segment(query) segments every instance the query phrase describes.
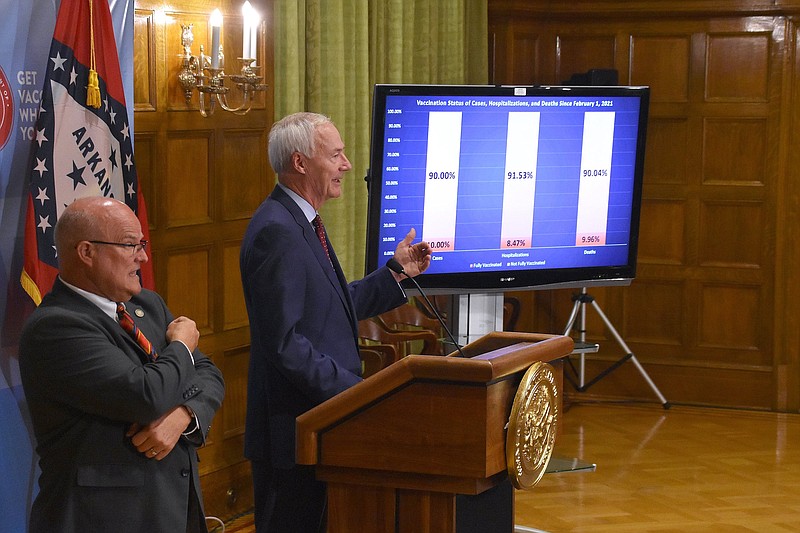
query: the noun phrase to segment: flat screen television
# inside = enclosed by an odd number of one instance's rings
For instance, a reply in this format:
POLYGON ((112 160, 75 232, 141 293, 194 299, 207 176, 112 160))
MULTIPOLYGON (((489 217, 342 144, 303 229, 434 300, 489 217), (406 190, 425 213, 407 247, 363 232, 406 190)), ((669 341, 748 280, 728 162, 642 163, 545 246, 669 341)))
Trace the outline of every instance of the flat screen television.
POLYGON ((398 243, 413 226, 418 237, 429 242, 433 251, 432 266, 415 280, 434 295, 605 285, 627 285, 635 276, 649 93, 648 86, 503 86, 375 85, 373 101, 370 169, 366 177, 369 189, 366 272, 374 271, 390 259, 398 243))

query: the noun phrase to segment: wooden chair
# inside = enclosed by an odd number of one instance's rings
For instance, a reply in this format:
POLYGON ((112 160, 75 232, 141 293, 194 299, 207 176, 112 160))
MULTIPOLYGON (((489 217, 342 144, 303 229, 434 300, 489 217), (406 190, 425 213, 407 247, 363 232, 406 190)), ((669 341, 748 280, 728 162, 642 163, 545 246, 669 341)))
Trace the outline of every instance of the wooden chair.
POLYGON ((392 345, 397 352, 396 360, 410 353, 435 354, 439 340, 435 333, 429 330, 402 330, 394 329, 383 323, 377 318, 363 320, 359 322, 359 337, 362 341, 362 345, 370 345, 375 343, 392 345), (415 345, 419 346, 420 340, 422 344, 421 350, 417 350, 415 345))
MULTIPOLYGON (((449 309, 451 296, 449 295, 431 295, 429 298, 444 321, 447 320, 447 310, 449 309)), ((435 314, 424 300, 424 298, 418 297, 411 298, 412 304, 420 310, 424 314, 430 318, 436 320, 435 314)))
POLYGON ((408 303, 380 315, 380 318, 387 324, 396 328, 401 325, 410 325, 430 330, 438 334, 441 330, 441 326, 437 319, 428 315, 417 306, 411 303, 408 303))
POLYGON ((436 343, 432 350, 434 351, 425 351, 426 354, 441 354, 442 350, 441 339, 445 334, 438 320, 429 316, 422 312, 420 308, 410 303, 398 307, 376 317, 378 322, 388 330, 413 331, 429 331, 433 333, 436 339, 436 343))
POLYGON ((393 345, 377 344, 363 344, 359 346, 359 352, 362 363, 362 377, 366 378, 371 376, 390 365, 397 360, 397 352, 393 345))
POLYGON ((515 331, 518 319, 520 314, 521 304, 518 298, 505 295, 503 308, 504 312, 503 317, 504 327, 504 331, 515 331))

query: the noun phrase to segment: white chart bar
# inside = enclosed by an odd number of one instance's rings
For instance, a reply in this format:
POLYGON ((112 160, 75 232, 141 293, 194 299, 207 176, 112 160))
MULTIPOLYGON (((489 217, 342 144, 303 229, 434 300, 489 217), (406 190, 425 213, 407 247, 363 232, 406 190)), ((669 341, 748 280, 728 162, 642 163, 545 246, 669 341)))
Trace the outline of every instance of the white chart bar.
POLYGON ((504 249, 511 248, 528 248, 532 246, 532 236, 539 134, 540 112, 509 112, 508 119, 503 203, 500 247, 504 249))
POLYGON ((576 234, 576 246, 591 246, 604 245, 606 240, 612 152, 615 116, 615 112, 586 112, 584 119, 584 126, 576 234))
POLYGON ((455 232, 461 136, 462 112, 430 112, 429 117, 423 226, 423 234, 422 239, 428 242, 434 252, 451 251, 455 249, 455 232))

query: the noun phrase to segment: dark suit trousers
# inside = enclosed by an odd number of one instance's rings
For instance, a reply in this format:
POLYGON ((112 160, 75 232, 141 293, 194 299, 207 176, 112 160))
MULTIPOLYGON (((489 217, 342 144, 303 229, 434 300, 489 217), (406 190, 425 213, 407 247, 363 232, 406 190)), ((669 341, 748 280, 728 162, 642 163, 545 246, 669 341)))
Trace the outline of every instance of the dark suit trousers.
POLYGON ((200 481, 192 479, 189 490, 187 510, 187 522, 186 533, 208 533, 205 517, 196 495, 194 483, 200 481))
POLYGON ((265 462, 253 461, 251 464, 254 488, 256 533, 324 533, 325 525, 326 484, 315 479, 313 466, 298 465, 290 469, 275 469, 265 462))

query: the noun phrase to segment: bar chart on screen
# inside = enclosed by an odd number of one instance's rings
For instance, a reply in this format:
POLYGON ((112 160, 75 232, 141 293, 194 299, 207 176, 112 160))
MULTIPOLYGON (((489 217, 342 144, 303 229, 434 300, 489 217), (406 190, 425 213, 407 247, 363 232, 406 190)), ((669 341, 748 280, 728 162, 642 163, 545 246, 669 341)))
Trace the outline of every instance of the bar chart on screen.
POLYGON ((627 235, 609 236, 608 222, 615 214, 612 199, 612 147, 615 137, 616 112, 579 110, 567 115, 563 111, 557 115, 558 123, 541 111, 509 111, 499 108, 490 115, 467 115, 461 111, 404 111, 396 116, 395 128, 387 128, 387 143, 401 165, 387 167, 387 186, 394 192, 385 196, 384 227, 421 226, 423 239, 429 242, 435 253, 462 252, 491 252, 497 254, 504 250, 555 250, 578 247, 598 247, 625 242, 627 235), (542 132, 541 123, 549 120, 548 129, 542 132))
POLYGON ((640 87, 376 86, 369 176, 368 270, 393 256, 397 243, 412 228, 432 247, 432 264, 419 281, 439 284, 439 280, 458 288, 519 287, 575 280, 628 279, 634 270, 644 156, 644 144, 649 88, 640 87), (452 284, 437 276, 451 276, 452 284))

